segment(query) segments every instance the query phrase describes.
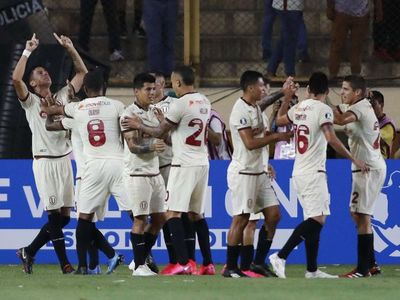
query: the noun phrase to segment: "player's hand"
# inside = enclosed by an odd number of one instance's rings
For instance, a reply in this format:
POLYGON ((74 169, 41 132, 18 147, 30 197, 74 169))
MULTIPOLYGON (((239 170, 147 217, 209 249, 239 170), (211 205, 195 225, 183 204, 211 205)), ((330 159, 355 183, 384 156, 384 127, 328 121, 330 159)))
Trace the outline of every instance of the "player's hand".
POLYGON ((26 42, 25 50, 27 50, 31 52, 32 52, 38 47, 39 43, 39 39, 36 38, 36 34, 34 33, 31 39, 26 42))
POLYGON ((134 129, 139 130, 141 125, 143 124, 142 120, 137 116, 135 115, 131 117, 126 116, 121 122, 121 126, 122 124, 123 128, 130 129, 134 129))
POLYGON ((365 161, 357 159, 354 159, 353 162, 357 167, 359 169, 360 169, 362 173, 368 173, 370 170, 369 166, 367 165, 365 161))
POLYGON ((272 181, 273 180, 276 178, 276 172, 272 165, 270 164, 268 164, 268 175, 272 181))
POLYGON ((53 33, 53 35, 56 39, 60 45, 67 49, 71 49, 74 48, 73 44, 69 37, 63 35, 59 36, 55 33, 53 33))
POLYGON ((155 141, 153 145, 154 147, 154 151, 158 153, 159 153, 163 152, 166 148, 166 146, 165 142, 161 139, 155 139, 155 141))
POLYGON ((154 112, 159 122, 162 123, 164 121, 165 117, 161 109, 157 107, 154 107, 154 112))
POLYGON ((48 114, 48 115, 51 114, 51 107, 57 105, 59 105, 58 104, 54 98, 53 99, 52 95, 48 95, 47 97, 41 98, 40 103, 41 112, 48 114))
POLYGON ((294 133, 294 131, 289 131, 285 132, 279 133, 281 137, 281 141, 291 142, 290 141, 292 137, 293 139, 294 133))

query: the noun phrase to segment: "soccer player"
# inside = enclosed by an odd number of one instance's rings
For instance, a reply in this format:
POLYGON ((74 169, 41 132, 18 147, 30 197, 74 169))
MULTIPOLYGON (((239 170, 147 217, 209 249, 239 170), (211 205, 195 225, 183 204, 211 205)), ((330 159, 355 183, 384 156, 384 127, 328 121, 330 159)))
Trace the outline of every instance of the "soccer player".
POLYGON ((238 99, 232 109, 229 124, 231 132, 234 151, 227 175, 228 186, 232 193, 233 219, 228 234, 227 259, 226 267, 223 272, 223 277, 258 277, 262 276, 248 269, 253 258, 254 249, 252 243, 246 247, 241 247, 243 239, 243 232, 248 222, 250 214, 261 212, 268 219, 267 208, 278 204, 276 197, 273 197, 273 192, 268 184, 269 179, 264 170, 264 163, 263 148, 270 143, 290 139, 291 133, 279 133, 270 134, 266 132, 261 108, 257 103, 265 93, 264 79, 261 73, 254 71, 245 71, 240 78, 240 85, 244 95, 238 99), (241 264, 248 267, 242 270, 237 269, 238 256, 242 250, 242 256, 247 262, 241 264))
POLYGON ((371 222, 371 216, 373 215, 375 202, 378 197, 384 183, 386 175, 386 163, 382 156, 380 149, 380 140, 379 123, 370 102, 365 98, 366 94, 366 82, 362 76, 351 75, 353 76, 346 76, 342 84, 341 93, 342 101, 349 105, 346 111, 335 109, 335 123, 341 125, 345 125, 345 131, 349 138, 349 145, 352 155, 363 159, 368 165, 370 169, 369 173, 364 173, 361 167, 352 163, 352 189, 350 201, 350 209, 352 216, 357 228, 357 249, 358 257, 357 268, 341 277, 357 278, 380 274, 380 267, 375 263, 374 246, 374 240, 371 222))
MULTIPOLYGON (((64 87, 55 94, 51 95, 50 89, 52 82, 51 78, 47 70, 41 66, 34 67, 29 74, 27 85, 23 80, 29 56, 39 45, 39 41, 34 33, 32 38, 26 42, 25 49, 17 64, 12 76, 14 87, 19 100, 25 112, 32 134, 33 170, 36 186, 41 200, 48 215, 48 221, 41 229, 30 245, 19 249, 17 253, 23 264, 25 273, 31 274, 35 255, 39 249, 51 240, 63 273, 70 273, 74 271, 66 255, 64 235, 61 229, 68 224, 70 219, 70 208, 74 206, 73 199, 73 182, 71 162, 68 155, 72 150, 64 132, 48 132, 45 127, 46 117, 41 113, 40 104, 41 98, 53 96, 60 104, 66 104, 68 100, 68 87, 64 87)), ((87 72, 85 65, 68 37, 62 35, 58 36, 54 33, 55 37, 61 46, 65 48, 71 57, 74 65, 75 75, 72 79, 70 84, 76 92, 80 90, 84 76, 87 72)))
POLYGON ((139 117, 127 118, 122 122, 123 126, 141 130, 145 133, 158 138, 162 138, 171 131, 173 156, 167 189, 167 220, 178 263, 170 271, 168 275, 183 274, 191 274, 192 269, 189 263, 188 254, 184 239, 184 231, 181 220, 181 214, 188 211, 192 220, 205 220, 201 216, 203 212, 203 207, 208 181, 209 164, 206 143, 206 128, 210 113, 211 106, 209 100, 203 95, 194 90, 194 73, 190 67, 184 66, 175 69, 171 75, 172 86, 179 99, 172 102, 164 120, 156 127, 150 127, 143 123, 139 117))
POLYGON ((338 276, 328 274, 318 269, 317 261, 320 233, 327 217, 330 213, 329 205, 330 201, 327 183, 326 168, 326 149, 328 143, 342 156, 352 160, 359 170, 363 172, 369 169, 364 162, 357 159, 347 150, 337 137, 333 128, 333 113, 331 108, 324 103, 329 91, 328 86, 328 78, 324 73, 316 72, 311 75, 307 89, 307 99, 295 105, 288 110, 291 97, 285 97, 283 103, 279 109, 276 121, 279 127, 293 122, 295 133, 296 153, 293 171, 292 175, 300 203, 303 209, 304 221, 297 226, 288 240, 280 251, 269 256, 272 267, 278 277, 285 278, 285 264, 287 258, 294 248, 303 241, 305 242, 307 265, 306 278, 337 278, 338 276))
MULTIPOLYGON (((133 205, 133 210, 134 222, 130 236, 134 252, 134 259, 135 265, 132 276, 152 276, 158 274, 152 271, 145 262, 146 258, 157 239, 158 234, 165 222, 165 212, 164 203, 166 195, 164 181, 159 170, 159 164, 158 153, 165 151, 165 144, 163 140, 150 137, 146 134, 138 130, 128 129, 130 128, 121 127, 126 143, 124 158, 125 164, 125 185, 130 201, 133 205), (145 231, 147 223, 148 216, 151 216, 151 222, 145 231)), ((135 115, 139 116, 144 123, 149 126, 159 126, 159 121, 155 111, 151 106, 155 92, 155 77, 147 73, 140 73, 134 77, 133 85, 135 96, 135 102, 125 110, 121 119, 135 115)))
POLYGON ((77 128, 81 136, 83 144, 83 150, 86 156, 84 173, 83 173, 77 210, 79 215, 76 231, 77 249, 79 263, 76 274, 87 275, 87 252, 90 244, 93 243, 109 258, 107 274, 112 273, 117 266, 123 261, 123 256, 115 252, 103 235, 96 227, 93 221, 94 215, 99 220, 103 220, 107 201, 111 193, 115 197, 121 209, 130 209, 125 193, 122 174, 123 166, 123 146, 120 136, 119 119, 124 110, 124 105, 120 102, 103 96, 104 90, 104 77, 102 71, 96 70, 86 74, 84 78, 84 88, 87 98, 77 103, 70 103, 64 106, 45 106, 41 109, 49 115, 57 115, 63 113, 68 117, 74 118, 78 124, 77 128))

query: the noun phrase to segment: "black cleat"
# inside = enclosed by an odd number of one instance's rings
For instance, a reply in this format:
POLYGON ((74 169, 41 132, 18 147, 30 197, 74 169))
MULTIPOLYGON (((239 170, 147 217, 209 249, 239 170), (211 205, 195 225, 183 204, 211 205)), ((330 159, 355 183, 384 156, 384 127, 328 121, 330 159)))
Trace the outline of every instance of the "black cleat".
POLYGON ((73 274, 76 275, 88 275, 88 271, 87 267, 83 267, 81 266, 77 268, 78 269, 74 271, 73 274))
POLYGON ((150 252, 149 254, 146 258, 145 262, 148 267, 149 267, 152 272, 153 270, 153 272, 158 274, 159 273, 159 269, 154 259, 154 258, 150 252))
POLYGON ((248 277, 238 269, 231 270, 226 268, 225 268, 222 274, 223 277, 230 278, 235 278, 248 277))
POLYGON ((265 265, 259 265, 252 263, 250 266, 250 270, 258 274, 262 275, 266 277, 277 277, 275 273, 271 271, 269 267, 268 266, 264 264, 265 265))
POLYGON ((32 274, 33 272, 32 266, 33 266, 34 261, 34 257, 27 253, 25 246, 24 248, 22 248, 18 249, 16 253, 22 262, 23 265, 23 269, 26 274, 32 274))
POLYGON ((65 274, 70 274, 75 272, 75 270, 72 265, 68 263, 69 264, 64 265, 62 268, 62 273, 65 274))

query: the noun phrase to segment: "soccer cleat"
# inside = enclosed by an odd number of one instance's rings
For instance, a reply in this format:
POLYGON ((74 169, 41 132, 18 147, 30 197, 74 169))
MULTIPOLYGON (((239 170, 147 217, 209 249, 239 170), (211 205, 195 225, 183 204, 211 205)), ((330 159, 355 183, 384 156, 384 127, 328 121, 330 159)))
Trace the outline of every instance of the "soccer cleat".
POLYGON ((130 264, 129 263, 128 269, 133 270, 131 271, 135 270, 135 262, 133 258, 130 264))
POLYGON ((109 259, 108 264, 108 268, 106 274, 111 274, 117 267, 119 265, 124 261, 124 256, 117 253, 115 253, 115 256, 113 258, 109 259))
POLYGON ((206 266, 202 265, 201 266, 198 272, 198 275, 214 275, 216 274, 215 267, 213 264, 210 264, 206 266))
POLYGON ((176 264, 175 262, 175 264, 171 263, 170 263, 159 273, 162 275, 167 275, 170 271, 176 264))
POLYGON ((245 274, 247 277, 252 278, 264 278, 264 276, 260 274, 254 272, 250 270, 241 270, 243 274, 245 274))
POLYGON ((100 275, 102 273, 101 270, 100 265, 98 265, 93 269, 88 268, 88 275, 100 275))
POLYGON ((154 259, 154 258, 150 252, 149 254, 146 258, 145 262, 148 267, 149 267, 151 271, 157 274, 159 273, 159 269, 154 259))
POLYGON ((34 257, 28 254, 25 247, 18 249, 16 253, 22 262, 23 266, 23 269, 26 274, 32 274, 33 272, 33 268, 32 268, 34 261, 34 257))
POLYGON ((158 275, 158 274, 152 271, 148 266, 149 265, 144 264, 139 266, 132 272, 132 276, 143 276, 141 277, 150 276, 154 276, 158 275))
POLYGON ((73 272, 74 275, 88 275, 88 268, 86 267, 79 266, 76 271, 73 272))
POLYGON ((62 268, 62 273, 65 274, 70 274, 75 272, 75 270, 72 265, 68 263, 69 264, 64 265, 62 268))
POLYGON ((189 259, 188 263, 191 267, 191 274, 194 275, 198 275, 197 266, 196 262, 194 260, 190 259, 189 259))
POLYGON ((366 274, 359 273, 357 269, 354 269, 348 273, 340 275, 339 274, 339 278, 364 278, 371 277, 371 273, 369 272, 366 274))
POLYGON ((330 279, 337 278, 340 276, 336 275, 332 275, 324 272, 318 269, 316 271, 312 272, 306 271, 305 276, 305 278, 310 279, 317 278, 321 278, 330 279))
POLYGON ((269 256, 269 258, 272 268, 276 275, 280 278, 286 278, 285 272, 285 268, 286 260, 279 257, 277 252, 269 256))
POLYGON ((191 275, 192 273, 191 265, 188 262, 186 265, 182 265, 178 263, 174 265, 166 272, 162 273, 162 274, 167 276, 178 275, 191 275))
POLYGON ((265 277, 277 277, 277 275, 272 271, 270 269, 267 265, 259 265, 252 263, 250 266, 250 270, 256 273, 264 276, 265 277))
POLYGON ((228 278, 236 278, 249 277, 241 271, 242 270, 236 269, 232 270, 228 269, 225 267, 223 270, 222 276, 228 278))
POLYGON ((383 274, 382 273, 380 266, 375 262, 373 266, 369 269, 370 274, 372 275, 370 276, 375 276, 383 274))

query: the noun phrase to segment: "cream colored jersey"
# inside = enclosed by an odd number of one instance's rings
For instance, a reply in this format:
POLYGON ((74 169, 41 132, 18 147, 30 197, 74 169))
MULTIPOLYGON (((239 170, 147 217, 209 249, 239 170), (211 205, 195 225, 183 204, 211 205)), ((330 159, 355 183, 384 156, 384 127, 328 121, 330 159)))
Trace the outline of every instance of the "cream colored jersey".
MULTIPOLYGON (((170 164, 172 160, 173 155, 172 151, 172 147, 167 145, 165 150, 161 153, 158 154, 160 167, 162 167, 170 164)), ((156 107, 160 109, 161 109, 165 116, 168 113, 170 104, 178 98, 167 96, 159 102, 154 105, 156 107)))
POLYGON ((175 125, 176 126, 171 135, 173 156, 172 164, 184 166, 200 166, 209 165, 208 156, 208 152, 206 144, 206 133, 207 123, 210 115, 211 105, 208 99, 203 95, 194 91, 193 93, 188 93, 171 103, 169 107, 169 111, 166 115, 166 120, 175 125))
MULTIPOLYGON (((131 153, 125 141, 124 157, 125 173, 131 175, 153 175, 159 173, 159 163, 157 153, 154 151, 147 153, 139 154, 131 153)), ((153 110, 151 109, 145 110, 139 106, 135 103, 126 108, 122 116, 121 121, 125 116, 130 117, 135 115, 141 118, 144 124, 151 127, 156 127, 160 124, 153 110)), ((124 131, 124 129, 121 125, 121 130, 124 131)), ((143 136, 145 138, 144 133, 143 136)))
MULTIPOLYGON (((347 111, 353 113, 358 120, 350 123, 345 126, 345 131, 349 138, 349 144, 350 150, 353 156, 366 162, 370 167, 370 169, 381 169, 385 167, 385 162, 381 154, 380 147, 380 138, 379 123, 376 117, 373 109, 370 103, 367 99, 363 99, 349 106, 347 111)), ((356 166, 353 164, 351 169, 355 170, 356 166)))
POLYGON ((84 152, 87 159, 98 158, 112 158, 123 159, 123 147, 119 125, 119 119, 124 110, 124 105, 119 101, 102 96, 97 97, 88 98, 76 103, 70 103, 65 106, 65 115, 76 119, 78 129, 82 140, 84 152))
MULTIPOLYGON (((62 131, 47 131, 45 126, 46 120, 46 114, 41 113, 40 102, 40 97, 33 93, 29 92, 26 101, 20 101, 21 105, 25 111, 27 120, 32 133, 32 150, 33 156, 60 156, 67 155, 72 149, 66 132, 62 131)), ((68 103, 68 87, 66 86, 56 93, 53 96, 59 104, 64 105, 68 103)))
MULTIPOLYGON (((269 156, 269 145, 266 145, 266 146, 262 148, 263 163, 264 167, 264 171, 268 172, 269 156)), ((262 114, 264 126, 264 132, 266 132, 270 130, 269 125, 269 120, 267 116, 265 110, 262 114)))
POLYGON ((76 178, 80 178, 82 176, 83 172, 82 168, 83 168, 85 160, 85 156, 83 152, 83 143, 77 127, 77 123, 75 119, 66 117, 61 120, 61 122, 64 128, 71 131, 71 139, 72 149, 77 171, 76 172, 76 178))
POLYGON ((296 152, 295 161, 293 171, 293 175, 299 175, 322 171, 326 171, 326 158, 327 142, 321 127, 326 124, 333 124, 333 111, 329 106, 317 100, 307 99, 295 105, 289 110, 287 115, 289 119, 294 125, 296 152))
POLYGON ((253 131, 254 137, 259 138, 263 137, 265 133, 265 128, 262 113, 260 107, 257 105, 254 106, 246 102, 243 98, 239 98, 234 105, 230 116, 229 123, 234 151, 232 157, 231 165, 241 173, 259 173, 264 171, 263 148, 248 150, 245 145, 240 136, 239 131, 244 129, 249 128, 253 131))

